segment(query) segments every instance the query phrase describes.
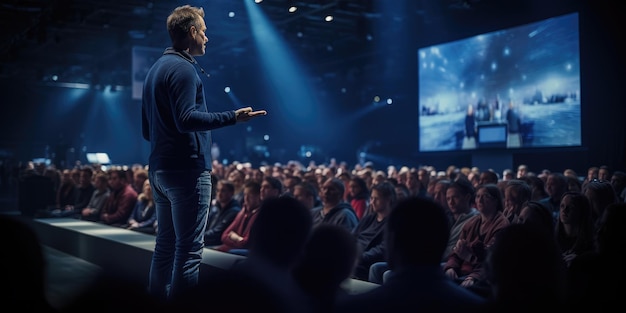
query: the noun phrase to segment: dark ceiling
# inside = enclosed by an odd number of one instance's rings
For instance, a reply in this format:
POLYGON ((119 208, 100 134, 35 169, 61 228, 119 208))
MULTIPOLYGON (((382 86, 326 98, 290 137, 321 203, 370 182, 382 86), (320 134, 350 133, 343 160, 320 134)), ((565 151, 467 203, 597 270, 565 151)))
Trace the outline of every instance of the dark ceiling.
MULTIPOLYGON (((174 7, 185 3, 176 1, 113 0, 2 0, 0 4, 0 79, 16 80, 28 83, 49 82, 53 74, 64 80, 89 83, 95 75, 104 76, 113 83, 121 85, 130 85, 131 51, 134 46, 152 47, 162 49, 170 43, 165 30, 165 19, 174 7)), ((466 11, 483 10, 498 1, 486 0, 423 0, 407 1, 369 0, 339 1, 317 0, 310 1, 264 0, 260 4, 265 14, 285 39, 313 66, 365 53, 372 35, 371 24, 388 18, 389 23, 401 24, 410 19, 426 27, 444 16, 466 11), (405 14, 403 18, 389 13, 390 4, 401 4, 405 7, 395 9, 405 14), (287 8, 292 4, 300 8, 294 13, 288 13, 287 8), (329 23, 322 19, 328 14, 334 14, 334 20, 329 23)), ((225 68, 224 63, 235 63, 239 66, 245 66, 251 59, 248 54, 253 46, 251 27, 244 1, 254 0, 188 1, 191 5, 202 6, 206 11, 207 34, 210 39, 207 49, 208 58, 203 58, 201 64, 214 71, 225 68), (235 17, 228 16, 231 11, 235 17)), ((388 31, 393 31, 392 24, 388 31)))

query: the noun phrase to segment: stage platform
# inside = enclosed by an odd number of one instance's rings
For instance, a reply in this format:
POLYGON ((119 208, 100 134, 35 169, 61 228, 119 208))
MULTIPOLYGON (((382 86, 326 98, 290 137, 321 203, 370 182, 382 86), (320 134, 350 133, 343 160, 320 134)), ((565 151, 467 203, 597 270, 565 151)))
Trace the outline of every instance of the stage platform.
MULTIPOLYGON (((111 275, 122 278, 129 283, 139 285, 145 285, 148 279, 149 268, 155 240, 154 236, 102 224, 69 218, 55 218, 33 219, 23 218, 31 225, 38 235, 44 247, 44 251, 48 262, 48 296, 52 304, 57 307, 61 307, 73 300, 81 289, 89 285, 91 279, 104 275, 111 275)), ((207 279, 205 275, 230 268, 237 261, 245 257, 204 248, 201 266, 201 275, 200 280, 207 279)), ((373 288, 379 285, 359 280, 349 279, 344 282, 343 286, 350 293, 360 293, 373 288)))

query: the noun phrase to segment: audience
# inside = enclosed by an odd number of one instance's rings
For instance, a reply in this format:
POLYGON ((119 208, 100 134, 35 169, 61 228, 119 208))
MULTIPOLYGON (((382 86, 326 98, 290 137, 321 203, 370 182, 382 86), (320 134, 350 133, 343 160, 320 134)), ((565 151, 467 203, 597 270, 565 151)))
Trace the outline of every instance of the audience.
POLYGON ((283 193, 283 186, 281 180, 275 177, 269 176, 264 176, 261 182, 260 195, 260 200, 263 201, 270 198, 275 197, 280 197, 283 193))
POLYGON ((521 180, 510 180, 506 182, 504 190, 504 215, 508 219, 510 223, 515 223, 519 216, 523 207, 531 198, 531 190, 527 183, 521 180))
POLYGON ((67 207, 73 207, 75 203, 76 199, 77 184, 72 177, 72 171, 69 169, 62 170, 61 183, 56 193, 56 209, 63 210, 67 207))
POLYGON ((223 244, 222 239, 221 239, 224 232, 231 224, 241 209, 241 206, 238 201, 234 199, 235 188, 233 183, 225 179, 221 179, 217 183, 214 203, 209 210, 207 226, 204 235, 204 245, 207 247, 215 247, 223 244))
MULTIPOLYGON (((174 306, 178 312, 214 310, 232 312, 277 312, 282 313, 313 312, 312 303, 291 273, 303 251, 312 229, 312 221, 310 212, 303 204, 291 197, 273 197, 263 201, 251 230, 248 256, 228 270, 211 274, 193 291, 180 297, 174 301, 174 306), (208 297, 210 302, 200 300, 208 297)), ((251 184, 259 186, 258 182, 249 181, 243 191, 247 201, 251 184)), ((249 203, 245 202, 244 211, 249 203)))
POLYGON ((367 211, 370 203, 369 194, 370 192, 364 179, 357 176, 355 176, 350 178, 348 185, 348 199, 350 204, 355 212, 356 215, 359 220, 368 213, 367 211))
POLYGON ((343 282, 351 276, 357 259, 357 240, 346 228, 331 224, 324 224, 315 228, 305 247, 303 255, 296 264, 293 272, 297 282, 310 299, 314 312, 330 312, 337 298, 348 294, 341 286, 343 282))
POLYGON ((249 180, 244 187, 244 204, 231 224, 223 231, 221 238, 222 244, 213 248, 213 249, 224 252, 228 252, 246 255, 248 250, 251 229, 258 215, 258 213, 261 207, 261 184, 253 180, 249 180))
POLYGON ((364 280, 368 280, 370 266, 377 262, 383 262, 385 259, 384 244, 383 246, 384 228, 391 208, 396 202, 395 188, 390 182, 384 182, 372 187, 370 199, 371 203, 371 212, 365 216, 360 220, 353 233, 357 240, 358 250, 358 255, 357 265, 354 274, 354 278, 364 280))
POLYGON ((531 190, 531 200, 534 201, 539 201, 548 197, 548 193, 547 193, 545 188, 545 184, 543 180, 536 176, 526 176, 519 179, 525 181, 529 186, 531 190))
MULTIPOLYGON (((445 199, 447 204, 444 210, 448 216, 449 230, 448 242, 442 256, 441 262, 445 263, 456 245, 460 235, 463 225, 473 217, 479 214, 477 210, 471 206, 471 200, 474 196, 474 188, 470 182, 466 178, 461 178, 449 184, 446 190, 445 199)), ((390 273, 387 262, 378 262, 370 265, 368 280, 375 283, 382 284, 390 273)))
POLYGON ((552 173, 547 176, 545 184, 545 190, 548 195, 549 196, 539 201, 546 207, 552 211, 554 220, 556 221, 558 220, 560 204, 562 196, 566 192, 568 187, 566 178, 563 174, 559 173, 552 173))
POLYGON ((350 204, 342 200, 344 192, 344 182, 337 178, 329 178, 323 183, 320 194, 322 204, 312 210, 313 222, 314 228, 322 224, 332 224, 339 225, 346 228, 348 231, 352 232, 358 223, 358 219, 353 209, 350 204))
POLYGON ((479 187, 476 193, 476 208, 480 214, 473 217, 463 225, 459 239, 456 244, 443 267, 446 275, 458 283, 463 287, 470 288, 474 291, 482 295, 488 295, 488 284, 486 280, 483 264, 485 260, 487 251, 494 241, 497 233, 509 225, 509 220, 503 215, 503 203, 501 194, 497 185, 491 184, 487 184, 479 187))
POLYGON ((51 212, 51 217, 75 217, 79 216, 82 210, 88 205, 91 198, 96 188, 92 182, 93 171, 90 167, 85 167, 80 170, 79 181, 75 188, 74 192, 75 196, 74 205, 66 205, 65 207, 56 209, 51 212))
POLYGON ((128 183, 126 173, 122 170, 114 169, 109 171, 108 180, 108 184, 110 189, 110 193, 101 210, 98 222, 110 225, 119 226, 126 223, 137 201, 137 194, 130 184, 128 183))
POLYGON ((565 268, 559 250, 551 233, 543 231, 534 227, 530 224, 516 224, 505 227, 498 233, 485 261, 486 276, 490 284, 491 291, 489 312, 537 312, 541 311, 556 312, 563 310, 565 303, 565 268))
POLYGON ((610 312, 618 310, 623 306, 622 299, 626 291, 624 283, 626 279, 626 268, 619 263, 626 252, 624 242, 626 242, 626 203, 615 203, 606 207, 602 216, 595 242, 595 250, 584 253, 572 260, 567 273, 568 299, 569 309, 573 311, 582 308, 589 308, 599 312, 610 312))
POLYGON ((108 175, 105 173, 99 173, 95 175, 94 183, 95 189, 86 207, 81 210, 79 218, 84 220, 93 221, 98 221, 102 208, 106 202, 110 194, 110 191, 108 185, 108 175))
POLYGON ((588 198, 583 194, 576 192, 566 192, 562 197, 560 204, 560 214, 555 229, 555 236, 558 247, 559 247, 566 265, 569 266, 574 259, 581 254, 589 252, 594 249, 594 235, 590 204, 588 198))
POLYGON ((122 227, 127 229, 149 234, 155 234, 154 224, 157 219, 153 196, 150 181, 147 179, 143 181, 143 187, 142 192, 138 195, 136 203, 126 224, 122 225, 122 227))
POLYGON ((591 218, 594 225, 594 232, 599 228, 600 219, 603 214, 603 212, 608 205, 615 203, 619 201, 612 184, 607 181, 593 181, 588 183, 583 191, 584 195, 588 198, 591 208, 591 218))
POLYGON ((626 172, 622 171, 615 171, 612 176, 611 179, 611 183, 614 189, 614 190, 619 202, 626 202, 626 172))
POLYGON ((540 203, 536 201, 528 201, 522 208, 518 217, 514 223, 521 224, 531 224, 535 228, 544 230, 552 235, 554 232, 555 224, 552 216, 552 212, 540 203))
MULTIPOLYGON (((620 227, 623 200, 619 198, 621 171, 612 172, 602 166, 602 179, 592 178, 579 187, 574 173, 544 170, 545 186, 539 177, 528 171, 518 179, 509 177, 499 180, 493 171, 467 167, 437 172, 433 167, 406 168, 388 173, 377 171, 370 165, 349 170, 345 165, 275 165, 254 169, 248 164, 217 165, 214 198, 206 234, 214 232, 215 245, 205 235, 205 244, 218 250, 248 256, 229 273, 230 277, 218 275, 221 291, 215 292, 215 286, 201 290, 223 295, 223 308, 265 308, 282 312, 352 310, 366 311, 382 308, 393 312, 401 304, 431 308, 435 311, 448 311, 448 307, 438 302, 440 279, 424 272, 429 266, 415 266, 399 247, 395 242, 410 241, 415 253, 425 249, 420 240, 437 238, 430 233, 426 238, 413 238, 423 220, 425 203, 413 207, 420 218, 404 215, 413 226, 411 235, 401 239, 390 223, 396 208, 416 199, 433 203, 448 217, 446 225, 448 244, 442 248, 436 272, 450 281, 456 295, 460 290, 478 300, 473 309, 489 312, 537 310, 542 302, 545 309, 596 307, 602 312, 615 303, 623 291, 624 271, 611 265, 621 258, 620 227), (267 234, 273 243, 254 253, 255 226, 265 206, 274 201, 293 201, 304 208, 311 225, 304 241, 291 251, 287 239, 300 239, 267 234), (375 282, 381 285, 362 295, 350 295, 340 286, 348 277, 375 282), (241 209, 234 198, 236 189, 230 178, 237 179, 240 174, 247 179, 245 185, 258 180, 256 191, 247 196, 241 209), (366 204, 360 217, 350 201, 357 198, 366 204), (361 197, 356 191, 355 181, 363 181, 369 194, 361 197), (429 186, 415 195, 409 195, 406 185, 429 186), (466 175, 476 177, 476 197, 473 188, 466 175), (235 296, 253 300, 246 303, 237 303, 235 296), (349 177, 347 194, 341 175, 349 177), (422 290, 433 279, 434 290, 422 290), (404 285, 407 292, 389 292, 404 285), (286 182, 292 182, 287 193, 282 191, 286 182), (396 194, 397 202, 389 198, 388 194, 396 194), (423 175, 429 176, 428 184, 424 185, 423 175), (553 248, 557 249, 557 262, 553 257, 553 248), (277 262, 282 252, 284 262, 277 262), (318 196, 317 181, 321 182, 318 196), (357 299, 364 304, 355 305, 357 299)), ((134 198, 134 211, 120 209, 120 204, 133 201, 127 190, 141 180, 140 165, 134 173, 114 167, 105 172, 98 167, 77 167, 65 172, 65 189, 59 185, 57 203, 70 202, 68 194, 74 193, 73 204, 57 211, 59 216, 76 209, 74 217, 140 230, 144 218, 156 219, 150 212, 149 181, 145 181, 144 189, 134 198), (80 197, 78 189, 93 187, 87 201, 84 193, 80 197), (112 218, 125 212, 127 219, 112 218)), ((274 231, 285 231, 293 222, 286 214, 283 218, 271 218, 274 231)), ((81 310, 91 298, 85 297, 71 309, 81 310)), ((112 287, 118 281, 106 280, 102 286, 112 287)), ((37 168, 33 175, 42 175, 46 168, 37 168)), ((149 232, 154 229, 155 222, 144 225, 149 232)), ((284 202, 286 208, 295 205, 284 202)))
MULTIPOLYGON (((246 175, 244 171, 239 169, 234 169, 228 174, 227 179, 232 182, 235 187, 234 199, 238 201, 243 206, 244 194, 244 185, 246 181, 245 179, 246 175)), ((258 183, 261 184, 261 182, 259 179, 258 183)))
POLYGON ((302 203, 310 210, 317 206, 321 205, 321 201, 319 199, 317 190, 315 186, 311 183, 307 181, 303 181, 294 187, 293 197, 302 203))
POLYGON ((457 285, 443 274, 440 266, 441 258, 449 237, 448 219, 443 208, 428 197, 413 196, 400 202, 391 210, 386 227, 387 231, 386 241, 387 257, 392 273, 383 285, 363 293, 339 298, 333 312, 356 312, 360 313, 375 312, 479 312, 486 302, 483 298, 457 285))

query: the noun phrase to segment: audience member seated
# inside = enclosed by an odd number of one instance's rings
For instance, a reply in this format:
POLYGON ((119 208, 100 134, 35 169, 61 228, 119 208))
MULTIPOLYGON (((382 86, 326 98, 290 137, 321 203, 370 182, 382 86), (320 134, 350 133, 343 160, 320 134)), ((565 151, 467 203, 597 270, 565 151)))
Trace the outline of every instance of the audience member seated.
POLYGON ((66 205, 65 207, 56 209, 51 212, 51 217, 78 217, 84 208, 87 207, 95 189, 95 187, 92 182, 93 171, 90 167, 85 167, 80 170, 79 182, 75 189, 75 199, 73 205, 66 205))
POLYGON ((371 212, 365 216, 360 220, 353 233, 357 240, 358 248, 358 254, 357 265, 354 272, 354 278, 362 280, 368 280, 370 266, 375 263, 385 261, 384 243, 383 239, 384 235, 384 228, 387 221, 387 217, 392 207, 396 201, 395 188, 390 182, 384 182, 372 187, 370 199, 371 203, 371 212))
POLYGON ((555 228, 555 224, 552 216, 552 212, 540 203, 536 201, 528 201, 523 207, 518 217, 515 221, 515 223, 520 224, 530 224, 534 227, 538 229, 542 229, 549 233, 553 236, 555 228))
POLYGON ((479 187, 476 192, 476 207, 480 214, 471 218, 463 227, 456 245, 447 260, 443 268, 447 276, 454 280, 462 286, 468 288, 484 296, 488 296, 488 283, 485 276, 483 264, 485 260, 487 251, 494 241, 497 233, 504 228, 509 225, 509 220, 503 215, 503 203, 501 193, 497 185, 491 184, 487 184, 479 187))
POLYGON ((348 200, 354 211, 356 215, 359 220, 369 212, 367 212, 370 200, 369 197, 370 192, 368 188, 365 180, 358 176, 354 176, 350 178, 348 185, 348 200))
POLYGON ((326 223, 338 225, 345 227, 348 231, 352 232, 358 223, 358 219, 353 209, 350 204, 342 200, 344 192, 344 184, 339 178, 329 178, 323 183, 320 194, 322 205, 312 209, 312 212, 314 227, 326 223))
MULTIPOLYGON (((440 262, 445 263, 456 245, 460 235, 463 225, 473 217, 479 214, 477 210, 471 206, 471 200, 474 196, 475 189, 467 178, 460 178, 449 184, 446 190, 445 198, 447 205, 446 215, 448 216, 449 224, 449 232, 448 241, 440 262)), ((373 263, 370 268, 369 273, 368 280, 375 283, 382 284, 389 273, 388 263, 384 262, 373 263)))
POLYGON ((548 195, 548 197, 539 201, 545 206, 552 211, 554 220, 557 221, 558 219, 561 199, 563 195, 567 190, 567 179, 563 174, 559 173, 552 173, 547 176, 545 185, 545 189, 548 195))
POLYGON ((66 207, 70 206, 74 206, 76 199, 77 184, 72 178, 72 172, 69 168, 62 171, 62 175, 61 184, 58 189, 56 195, 56 205, 55 209, 62 210, 66 207))
POLYGON ((565 175, 565 177, 567 181, 567 191, 581 192, 582 189, 580 180, 577 177, 573 176, 565 175))
POLYGON ((475 208, 471 206, 475 197, 475 189, 467 179, 461 178, 451 183, 446 192, 446 198, 447 206, 451 213, 450 230, 449 240, 442 256, 442 263, 447 262, 448 258, 452 252, 457 243, 465 224, 474 217, 479 215, 479 211, 475 208))
POLYGON ((623 304, 623 298, 626 293, 626 288, 624 284, 626 280, 626 268, 620 264, 626 252, 626 227, 626 203, 615 203, 606 207, 603 213, 596 238, 596 250, 582 254, 573 260, 568 270, 567 284, 568 288, 568 309, 572 311, 584 308, 591 308, 597 312, 606 312, 619 311, 623 304))
POLYGON ((581 189, 585 189, 586 185, 590 182, 598 179, 598 175, 599 169, 597 166, 592 166, 588 168, 587 173, 581 185, 581 189))
POLYGON ((4 252, 0 260, 0 274, 2 278, 3 290, 0 294, 0 300, 3 306, 3 312, 40 312, 45 313, 60 312, 51 305, 46 296, 46 273, 47 269, 42 247, 36 233, 24 222, 13 216, 0 214, 0 243, 4 252))
POLYGON ((577 192, 566 192, 563 196, 560 205, 560 212, 555 231, 555 236, 558 247, 559 247, 566 265, 569 266, 574 258, 582 254, 594 250, 594 235, 590 204, 586 196, 577 192))
POLYGON ((302 182, 302 177, 291 174, 288 174, 283 181, 283 195, 292 196, 293 196, 294 192, 295 186, 302 182))
POLYGON ((304 291, 310 298, 315 312, 330 312, 338 297, 347 295, 346 291, 341 287, 342 282, 351 277, 357 257, 357 245, 355 236, 343 227, 330 224, 324 224, 315 228, 305 247, 303 255, 297 263, 293 271, 296 280, 304 291))
POLYGON ((622 171, 615 171, 612 176, 611 179, 611 183, 614 189, 615 193, 618 198, 618 202, 626 202, 626 172, 622 171))
POLYGON ((452 218, 451 213, 449 210, 448 204, 446 198, 447 189, 450 187, 451 181, 447 179, 434 179, 430 181, 435 181, 434 185, 432 189, 432 192, 428 194, 430 196, 439 204, 445 209, 446 209, 450 216, 448 217, 452 218))
POLYGON ((408 172, 407 177, 405 184, 409 190, 409 194, 412 196, 416 196, 420 195, 422 196, 426 195, 426 192, 427 186, 422 185, 422 181, 419 178, 418 171, 414 169, 413 169, 408 172))
POLYGON ((598 180, 601 181, 610 181, 611 176, 611 172, 609 167, 606 165, 600 165, 598 171, 598 180))
POLYGON ((80 215, 80 219, 91 221, 95 221, 99 220, 100 212, 110 194, 110 191, 108 185, 108 175, 105 173, 99 173, 95 175, 94 183, 95 189, 91 197, 89 202, 85 208, 83 208, 80 215))
POLYGON ((137 201, 126 224, 122 225, 122 227, 127 229, 149 234, 155 234, 154 224, 157 218, 150 181, 146 179, 143 184, 144 184, 142 191, 137 197, 137 201))
POLYGON ((558 248, 552 234, 536 228, 529 224, 515 224, 504 228, 498 233, 485 261, 486 276, 489 281, 491 289, 490 308, 489 312, 518 312, 522 313, 543 311, 554 312, 562 311, 565 303, 565 267, 558 248))
POLYGON ((279 178, 274 177, 270 176, 264 176, 261 183, 260 196, 261 201, 265 200, 272 197, 280 197, 283 193, 283 187, 282 183, 279 178))
POLYGON ((606 181, 597 181, 592 181, 587 184, 583 193, 589 200, 591 208, 591 218, 594 225, 594 233, 599 228, 600 218, 602 215, 605 208, 609 205, 619 201, 612 184, 606 181))
MULTIPOLYGON (((214 310, 230 312, 274 312, 283 313, 312 312, 312 304, 291 273, 299 257, 303 254, 305 245, 311 233, 312 223, 310 212, 303 204, 291 197, 272 197, 263 201, 250 231, 249 252, 248 257, 233 265, 231 269, 210 274, 195 290, 174 300, 176 310, 180 312, 214 310), (215 301, 201 301, 207 297, 215 301)), ((252 184, 260 185, 256 182, 250 180, 244 189, 245 204, 244 211, 248 203, 250 190, 252 184)))
POLYGON ((304 181, 294 186, 293 197, 302 203, 310 210, 314 209, 313 208, 321 205, 321 201, 319 199, 317 190, 313 184, 308 181, 304 181))
POLYGON ((132 184, 131 184, 134 190, 138 193, 144 192, 143 191, 144 182, 148 179, 148 172, 146 169, 142 168, 137 168, 132 171, 132 184))
POLYGON ((386 227, 386 241, 388 261, 392 272, 383 285, 362 293, 338 298, 334 312, 450 312, 478 312, 485 306, 485 299, 457 285, 443 274, 440 264, 449 236, 449 228, 448 219, 443 208, 431 199, 417 196, 400 201, 391 211, 386 227))
POLYGON ((234 199, 235 188, 233 183, 225 179, 220 179, 216 185, 216 195, 214 203, 211 207, 208 214, 208 220, 204 236, 204 245, 207 247, 214 247, 223 244, 221 239, 224 232, 231 224, 241 209, 241 206, 238 201, 234 199))
POLYGON ((495 172, 491 170, 487 170, 482 172, 479 174, 478 184, 480 185, 489 184, 498 184, 499 178, 496 172, 495 172))
POLYGON ((405 184, 397 183, 395 185, 395 189, 398 202, 399 201, 409 197, 409 191, 405 184))
POLYGON ((108 174, 108 183, 110 190, 110 194, 100 212, 99 222, 110 225, 119 226, 126 223, 137 201, 137 194, 132 187, 127 181, 127 177, 125 171, 116 169, 111 169, 108 174))
MULTIPOLYGON (((227 179, 233 183, 235 187, 234 199, 238 201, 242 206, 244 201, 243 197, 245 181, 246 174, 242 170, 234 168, 228 175, 227 179)), ((259 179, 258 184, 261 184, 261 181, 259 179)))
POLYGON ((549 196, 546 191, 545 188, 545 184, 543 180, 536 176, 526 176, 520 179, 526 182, 529 186, 531 190, 531 200, 534 201, 539 201, 548 197, 549 196))
POLYGON ((237 254, 246 255, 249 247, 250 231, 258 215, 261 205, 261 184, 252 180, 245 183, 244 190, 244 204, 233 221, 224 231, 221 238, 222 244, 213 248, 213 249, 224 252, 228 252, 237 254))
POLYGON ((510 223, 515 223, 519 216, 523 207, 531 198, 531 189, 525 181, 521 180, 508 180, 506 184, 503 195, 504 195, 504 215, 508 219, 510 223))

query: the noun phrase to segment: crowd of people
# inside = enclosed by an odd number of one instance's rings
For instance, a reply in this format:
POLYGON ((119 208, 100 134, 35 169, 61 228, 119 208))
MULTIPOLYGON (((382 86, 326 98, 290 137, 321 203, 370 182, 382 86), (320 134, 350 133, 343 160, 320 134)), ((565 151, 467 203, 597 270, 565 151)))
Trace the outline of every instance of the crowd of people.
MULTIPOLYGON (((307 303, 306 308, 318 311, 378 311, 384 308, 426 308, 430 311, 448 311, 463 306, 501 310, 512 305, 525 312, 542 304, 555 307, 589 305, 602 307, 618 298, 625 270, 611 265, 622 248, 626 185, 626 175, 620 171, 609 172, 607 167, 590 167, 586 177, 579 177, 571 170, 533 172, 524 165, 498 173, 491 170, 451 166, 443 172, 428 166, 376 169, 371 165, 348 167, 344 163, 314 164, 305 165, 292 161, 286 164, 263 165, 257 168, 236 162, 227 166, 214 161, 212 176, 212 197, 204 239, 205 247, 228 253, 244 255, 250 264, 210 279, 221 284, 245 284, 246 293, 262 288, 264 296, 273 295, 271 304, 267 298, 262 302, 288 312, 307 303), (347 294, 340 284, 349 278, 373 282, 381 286, 361 295, 347 294), (308 302, 280 302, 294 296, 295 289, 301 291, 308 302), (285 290, 276 285, 277 276, 296 287, 285 290), (306 218, 293 216, 298 211, 306 211, 306 218), (306 233, 299 238, 293 237, 297 230, 306 233), (256 272, 274 273, 271 278, 256 272)), ((78 166, 63 170, 31 164, 23 169, 21 182, 37 176, 49 178, 48 191, 28 190, 29 194, 54 194, 54 202, 36 212, 35 217, 70 217, 153 234, 159 231, 146 166, 137 164, 127 167, 78 166)), ((198 290, 220 294, 211 282, 199 284, 198 290)), ((179 306, 189 306, 185 297, 169 303, 179 306)), ((224 298, 236 296, 225 293, 224 298)))

